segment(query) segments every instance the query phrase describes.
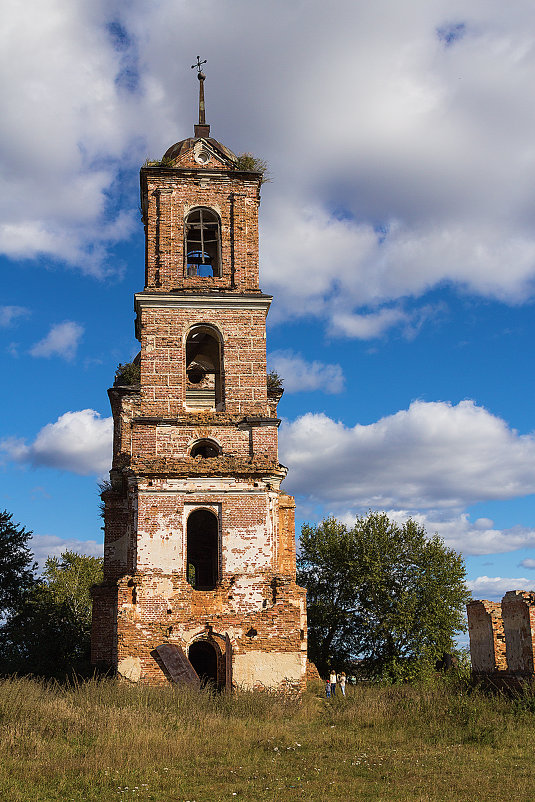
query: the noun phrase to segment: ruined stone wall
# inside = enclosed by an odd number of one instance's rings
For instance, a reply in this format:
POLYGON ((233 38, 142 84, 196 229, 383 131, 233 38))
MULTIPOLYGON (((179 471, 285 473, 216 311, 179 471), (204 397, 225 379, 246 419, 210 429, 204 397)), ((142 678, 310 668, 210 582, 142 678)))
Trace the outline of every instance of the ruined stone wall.
POLYGON ((510 591, 502 598, 502 612, 506 646, 507 667, 509 672, 527 673, 532 674, 535 670, 534 659, 535 651, 534 647, 535 619, 535 593, 520 591, 510 591))
POLYGON ((505 638, 500 604, 484 600, 471 602, 467 605, 472 671, 479 673, 486 673, 507 669, 505 646, 505 638))
POLYGON ((485 675, 502 675, 533 677, 535 673, 535 593, 520 591, 510 591, 503 597, 501 604, 488 601, 472 601, 467 606, 472 666, 474 673, 485 675))

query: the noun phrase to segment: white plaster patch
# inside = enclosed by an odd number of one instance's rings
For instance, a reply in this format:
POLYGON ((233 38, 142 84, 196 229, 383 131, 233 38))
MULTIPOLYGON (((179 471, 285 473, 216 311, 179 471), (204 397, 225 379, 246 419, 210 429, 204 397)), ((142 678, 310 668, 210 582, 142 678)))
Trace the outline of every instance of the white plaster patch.
POLYGON ((260 524, 246 528, 228 528, 224 534, 223 541, 223 559, 226 573, 246 573, 250 574, 262 569, 272 567, 273 553, 270 538, 265 525, 260 524))
POLYGON ((264 598, 264 593, 262 577, 239 576, 233 584, 230 593, 232 599, 228 598, 233 611, 245 614, 262 610, 262 606, 264 598))
POLYGON ((119 675, 133 682, 139 682, 141 675, 141 658, 129 656, 122 659, 118 664, 117 670, 119 675))
POLYGON ((171 522, 162 513, 157 516, 157 528, 152 537, 146 532, 141 529, 138 530, 138 539, 137 560, 138 568, 146 569, 157 568, 167 573, 182 571, 183 562, 182 547, 182 533, 178 531, 176 525, 171 527, 171 522))
POLYGON ((235 654, 233 664, 233 678, 237 685, 247 689, 261 686, 274 689, 289 682, 294 683, 300 682, 303 675, 303 662, 301 652, 264 652, 255 650, 242 654, 235 654))

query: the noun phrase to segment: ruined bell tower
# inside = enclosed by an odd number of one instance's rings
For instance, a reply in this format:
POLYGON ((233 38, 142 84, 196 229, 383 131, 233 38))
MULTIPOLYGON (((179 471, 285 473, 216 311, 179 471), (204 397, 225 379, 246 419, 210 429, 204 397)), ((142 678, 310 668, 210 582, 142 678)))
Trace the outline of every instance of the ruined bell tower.
POLYGON ((204 74, 198 59, 199 119, 192 137, 170 146, 161 161, 141 168, 141 207, 145 233, 145 287, 135 295, 136 335, 141 344, 139 384, 116 383, 109 391, 114 421, 113 461, 109 487, 103 494, 105 524, 104 582, 93 589, 92 662, 113 667, 128 680, 155 683, 209 680, 219 687, 304 687, 306 667, 306 592, 296 584, 294 500, 279 490, 287 470, 278 462, 277 404, 282 391, 266 386, 266 318, 272 298, 259 289, 258 244, 258 214, 262 173, 243 169, 234 153, 211 136, 204 109, 204 74))

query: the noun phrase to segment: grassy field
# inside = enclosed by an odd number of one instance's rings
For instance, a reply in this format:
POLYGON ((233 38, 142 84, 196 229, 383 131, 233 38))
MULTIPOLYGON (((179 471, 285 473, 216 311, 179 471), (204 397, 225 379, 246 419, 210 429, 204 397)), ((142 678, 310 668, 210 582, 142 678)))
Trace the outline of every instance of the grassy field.
POLYGON ((455 683, 418 686, 360 686, 349 689, 348 698, 323 699, 321 692, 308 692, 301 701, 259 693, 211 696, 208 692, 192 692, 170 687, 159 689, 119 685, 110 680, 94 680, 68 689, 21 678, 0 681, 0 800, 12 802, 48 802, 128 800, 151 800, 155 802, 217 802, 221 800, 334 802, 354 800, 432 802, 441 800, 469 802, 532 802, 535 798, 534 740, 535 696, 512 700, 469 692, 455 683))

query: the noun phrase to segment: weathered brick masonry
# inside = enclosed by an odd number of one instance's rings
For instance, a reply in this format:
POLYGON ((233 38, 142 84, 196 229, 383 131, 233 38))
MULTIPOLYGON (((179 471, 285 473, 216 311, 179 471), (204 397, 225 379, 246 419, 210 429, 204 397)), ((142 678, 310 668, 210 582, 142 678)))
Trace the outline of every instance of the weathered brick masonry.
POLYGON ((475 676, 489 677, 496 681, 502 681, 506 684, 512 684, 512 680, 519 681, 535 679, 535 593, 523 591, 508 591, 503 598, 501 604, 485 600, 470 602, 467 606, 472 669, 475 676))
POLYGON ((135 295, 136 335, 140 342, 140 385, 112 387, 109 392, 114 422, 114 441, 110 488, 103 493, 105 508, 104 583, 93 590, 92 662, 112 666, 131 681, 168 682, 169 674, 156 649, 164 643, 180 647, 199 674, 222 686, 304 687, 306 672, 306 592, 295 583, 294 500, 279 489, 287 470, 278 463, 277 402, 282 393, 267 388, 265 322, 271 299, 260 291, 258 280, 258 214, 261 173, 238 171, 234 154, 209 136, 209 127, 196 125, 196 136, 170 147, 161 165, 146 166, 141 169, 141 203, 146 239, 145 289, 135 295))

